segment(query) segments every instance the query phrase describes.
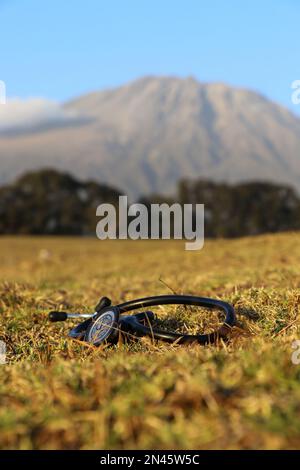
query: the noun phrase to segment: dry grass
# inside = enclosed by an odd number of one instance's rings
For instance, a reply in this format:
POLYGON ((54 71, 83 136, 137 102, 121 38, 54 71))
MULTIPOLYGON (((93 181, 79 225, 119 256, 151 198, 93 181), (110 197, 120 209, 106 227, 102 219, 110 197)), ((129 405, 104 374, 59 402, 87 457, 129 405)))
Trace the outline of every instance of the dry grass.
MULTIPOLYGON (((0 238, 0 338, 7 343, 7 365, 0 365, 0 447, 25 449, 122 448, 300 448, 300 367, 291 363, 292 341, 299 338, 300 278, 300 234, 285 234, 230 241, 209 241, 201 252, 186 252, 182 242, 102 242, 88 239, 64 238, 0 238), (235 304, 240 322, 229 342, 207 347, 195 346, 175 346, 143 340, 130 344, 120 344, 113 348, 91 348, 67 339, 68 324, 48 324, 46 313, 53 308, 90 311, 101 295, 110 296, 115 303, 140 296, 170 293, 170 289, 178 293, 196 294, 222 298, 235 304)), ((207 317, 192 310, 157 309, 162 324, 191 331, 211 327, 207 317)), ((216 315, 211 317, 214 324, 219 320, 216 315)))

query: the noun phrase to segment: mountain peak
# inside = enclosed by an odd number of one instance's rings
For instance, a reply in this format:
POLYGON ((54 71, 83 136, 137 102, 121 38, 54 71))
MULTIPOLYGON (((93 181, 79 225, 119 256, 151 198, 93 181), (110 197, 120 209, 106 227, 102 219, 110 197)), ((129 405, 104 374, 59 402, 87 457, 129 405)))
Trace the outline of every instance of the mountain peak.
POLYGON ((77 116, 85 116, 82 124, 62 126, 8 138, 1 137, 0 157, 2 182, 12 178, 24 171, 51 166, 58 169, 69 171, 82 178, 94 178, 121 188, 128 193, 134 196, 151 192, 172 193, 178 180, 183 177, 207 178, 232 182, 250 180, 267 180, 289 184, 299 189, 300 181, 299 151, 300 145, 300 120, 287 110, 252 91, 233 87, 223 83, 203 83, 193 77, 155 76, 145 76, 118 88, 87 94, 65 104, 64 108, 77 116))

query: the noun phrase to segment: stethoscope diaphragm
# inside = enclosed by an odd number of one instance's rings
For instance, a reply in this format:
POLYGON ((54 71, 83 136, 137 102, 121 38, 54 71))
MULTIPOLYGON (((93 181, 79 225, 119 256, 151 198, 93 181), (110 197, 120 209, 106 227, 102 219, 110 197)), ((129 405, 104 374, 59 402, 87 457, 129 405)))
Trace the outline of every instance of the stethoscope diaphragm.
POLYGON ((105 342, 113 343, 117 339, 118 335, 118 329, 119 317, 120 313, 118 307, 108 307, 103 310, 97 313, 93 318, 85 333, 84 338, 85 342, 92 343, 95 347, 105 342))

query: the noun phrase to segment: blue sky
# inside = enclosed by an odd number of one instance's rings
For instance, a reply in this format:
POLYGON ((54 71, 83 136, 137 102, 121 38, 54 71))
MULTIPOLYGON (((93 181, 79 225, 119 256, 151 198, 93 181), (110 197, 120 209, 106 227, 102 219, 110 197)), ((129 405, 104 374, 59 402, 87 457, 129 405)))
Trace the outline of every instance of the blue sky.
POLYGON ((24 97, 40 96, 52 99, 63 100, 92 90, 113 87, 144 75, 164 75, 193 76, 202 81, 220 81, 257 90, 299 113, 300 108, 291 103, 291 82, 300 78, 300 0, 255 0, 251 1, 219 0, 159 0, 87 0, 83 2, 75 0, 0 0, 0 79, 6 82, 8 97, 24 97))

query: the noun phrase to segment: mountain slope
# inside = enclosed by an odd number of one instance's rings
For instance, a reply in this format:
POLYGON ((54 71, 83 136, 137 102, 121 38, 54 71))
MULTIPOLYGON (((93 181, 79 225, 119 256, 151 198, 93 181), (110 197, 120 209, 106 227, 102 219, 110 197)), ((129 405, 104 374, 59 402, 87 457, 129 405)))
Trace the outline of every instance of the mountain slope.
POLYGON ((91 177, 118 187, 133 195, 156 191, 163 193, 172 192, 178 179, 184 177, 204 177, 216 180, 238 181, 251 180, 267 180, 291 184, 300 190, 300 120, 287 110, 251 91, 233 88, 223 84, 202 84, 191 78, 183 79, 146 77, 116 89, 89 94, 65 104, 64 109, 68 112, 72 111, 87 117, 81 124, 53 127, 39 131, 5 135, 0 136, 1 181, 7 181, 26 170, 49 166, 68 171, 81 178, 91 177))

